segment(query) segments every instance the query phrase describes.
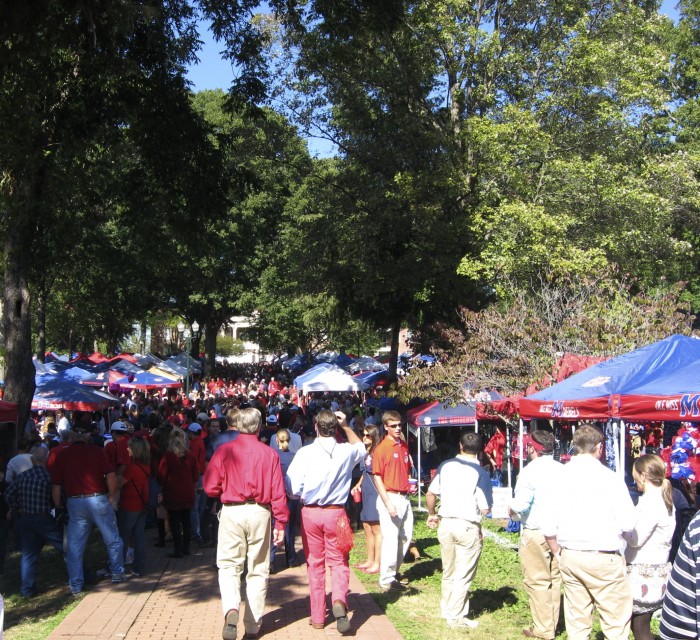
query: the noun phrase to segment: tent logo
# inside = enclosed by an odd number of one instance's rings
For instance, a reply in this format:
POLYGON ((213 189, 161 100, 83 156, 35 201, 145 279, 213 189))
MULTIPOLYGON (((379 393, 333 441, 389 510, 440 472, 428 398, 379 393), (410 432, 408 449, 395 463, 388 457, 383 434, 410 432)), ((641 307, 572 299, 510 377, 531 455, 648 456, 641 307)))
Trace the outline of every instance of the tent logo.
POLYGON ((603 385, 610 381, 612 377, 606 376, 598 376, 580 385, 584 388, 598 387, 603 385))
POLYGON ((679 402, 676 398, 671 400, 660 400, 655 403, 655 409, 658 411, 679 411, 679 402))
POLYGON ((700 400, 700 394, 691 395, 687 394, 681 397, 680 416, 681 418, 690 416, 693 417, 700 415, 700 409, 698 404, 700 400))
POLYGON ((579 415, 579 410, 575 407, 565 407, 564 401, 553 401, 551 409, 551 416, 554 418, 560 417, 569 418, 577 418, 579 415))

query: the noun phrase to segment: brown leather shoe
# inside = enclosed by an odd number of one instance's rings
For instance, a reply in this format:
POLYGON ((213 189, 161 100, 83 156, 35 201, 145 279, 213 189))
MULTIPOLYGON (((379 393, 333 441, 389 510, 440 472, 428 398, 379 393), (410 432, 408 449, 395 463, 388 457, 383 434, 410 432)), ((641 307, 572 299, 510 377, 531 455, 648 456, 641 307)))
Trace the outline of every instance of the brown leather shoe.
POLYGON ((310 626, 311 625, 313 629, 322 630, 324 629, 325 625, 324 623, 314 623, 310 622, 310 626))

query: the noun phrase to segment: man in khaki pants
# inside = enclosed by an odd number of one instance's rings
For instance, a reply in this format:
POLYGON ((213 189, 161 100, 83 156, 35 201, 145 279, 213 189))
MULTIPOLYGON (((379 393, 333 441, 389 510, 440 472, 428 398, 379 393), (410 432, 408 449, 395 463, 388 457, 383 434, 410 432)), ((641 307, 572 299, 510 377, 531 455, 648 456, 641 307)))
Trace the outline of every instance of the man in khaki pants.
POLYGON ((566 627, 569 640, 588 640, 592 627, 592 614, 595 606, 599 614, 601 627, 606 640, 628 640, 632 610, 632 598, 626 575, 625 558, 621 555, 622 533, 632 530, 635 524, 634 506, 622 476, 603 466, 604 436, 594 425, 585 424, 577 428, 573 438, 574 457, 563 468, 556 494, 557 505, 546 518, 542 529, 553 553, 559 557, 559 564, 565 591, 564 604, 566 627))
POLYGON ((426 495, 428 514, 427 525, 432 528, 438 527, 438 538, 440 542, 443 565, 441 611, 442 617, 446 619, 448 627, 460 629, 472 629, 478 627, 478 621, 468 618, 469 605, 468 592, 475 575, 482 548, 481 517, 489 512, 492 505, 492 487, 489 475, 480 465, 477 459, 482 443, 480 434, 466 432, 460 436, 460 452, 457 456, 442 463, 439 467, 426 495), (437 496, 441 496, 440 517, 436 515, 437 496))
POLYGON ((543 520, 552 508, 557 507, 553 500, 554 490, 558 486, 563 466, 552 458, 555 441, 553 435, 546 431, 539 430, 526 437, 524 441, 530 462, 520 472, 510 508, 511 517, 519 518, 522 524, 522 533, 520 543, 520 555, 525 589, 528 595, 533 625, 522 632, 525 637, 551 640, 555 638, 561 603, 561 580, 558 558, 551 551, 540 528, 543 520))
POLYGON ((262 417, 256 408, 247 408, 240 411, 238 421, 239 434, 235 439, 217 448, 211 459, 203 478, 203 488, 209 497, 221 499, 222 505, 218 533, 217 562, 224 620, 222 640, 236 640, 238 636, 239 609, 241 601, 241 577, 246 567, 246 605, 244 617, 245 638, 253 640, 258 637, 265 606, 270 566, 270 545, 283 543, 284 530, 288 517, 287 498, 278 454, 257 439, 262 417), (275 522, 271 537, 272 517, 275 522))

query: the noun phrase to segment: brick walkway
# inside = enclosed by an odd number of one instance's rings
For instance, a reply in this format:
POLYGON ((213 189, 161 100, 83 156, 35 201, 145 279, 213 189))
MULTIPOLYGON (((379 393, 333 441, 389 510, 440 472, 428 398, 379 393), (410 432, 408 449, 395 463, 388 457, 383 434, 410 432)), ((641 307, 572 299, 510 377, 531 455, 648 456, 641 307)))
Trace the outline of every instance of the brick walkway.
MULTIPOLYGON (((215 549, 199 549, 195 544, 192 556, 181 559, 167 558, 168 549, 149 547, 148 571, 146 576, 115 585, 108 580, 97 585, 49 636, 49 640, 220 640, 223 623, 215 565, 215 549)), ((278 573, 271 576, 265 613, 260 636, 266 640, 322 640, 341 637, 331 616, 327 617, 325 630, 313 630, 309 625, 308 587, 305 566, 287 569, 278 557, 278 573)), ((360 640, 402 640, 399 634, 351 571, 349 604, 352 636, 360 640)), ((239 638, 244 634, 241 611, 239 638)))

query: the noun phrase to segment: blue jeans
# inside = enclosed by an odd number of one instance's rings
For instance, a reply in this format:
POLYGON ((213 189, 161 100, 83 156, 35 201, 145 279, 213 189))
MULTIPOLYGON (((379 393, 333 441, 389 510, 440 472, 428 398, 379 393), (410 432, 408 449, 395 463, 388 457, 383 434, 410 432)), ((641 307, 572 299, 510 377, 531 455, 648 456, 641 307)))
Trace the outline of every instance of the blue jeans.
POLYGON ((63 535, 62 528, 58 526, 52 516, 48 514, 27 514, 18 516, 17 523, 17 529, 21 534, 22 545, 21 568, 21 594, 26 597, 31 597, 36 592, 35 579, 36 565, 42 549, 46 543, 51 545, 63 555, 63 535))
POLYGON ((124 569, 122 543, 119 535, 115 513, 106 494, 84 498, 68 498, 67 503, 68 515, 66 560, 69 579, 69 585, 72 593, 76 594, 82 591, 84 584, 83 557, 88 538, 94 525, 98 528, 102 536, 108 555, 110 572, 114 575, 123 575, 124 569))
POLYGON ((135 512, 119 510, 117 514, 117 519, 119 531, 125 557, 128 547, 129 539, 133 534, 134 544, 134 557, 132 567, 132 571, 142 575, 145 569, 146 551, 145 522, 146 524, 146 511, 135 512))
POLYGON ((207 497, 202 488, 202 476, 200 476, 196 484, 195 501, 190 513, 190 517, 191 535, 193 539, 198 539, 202 537, 201 530, 201 519, 206 506, 207 497))

